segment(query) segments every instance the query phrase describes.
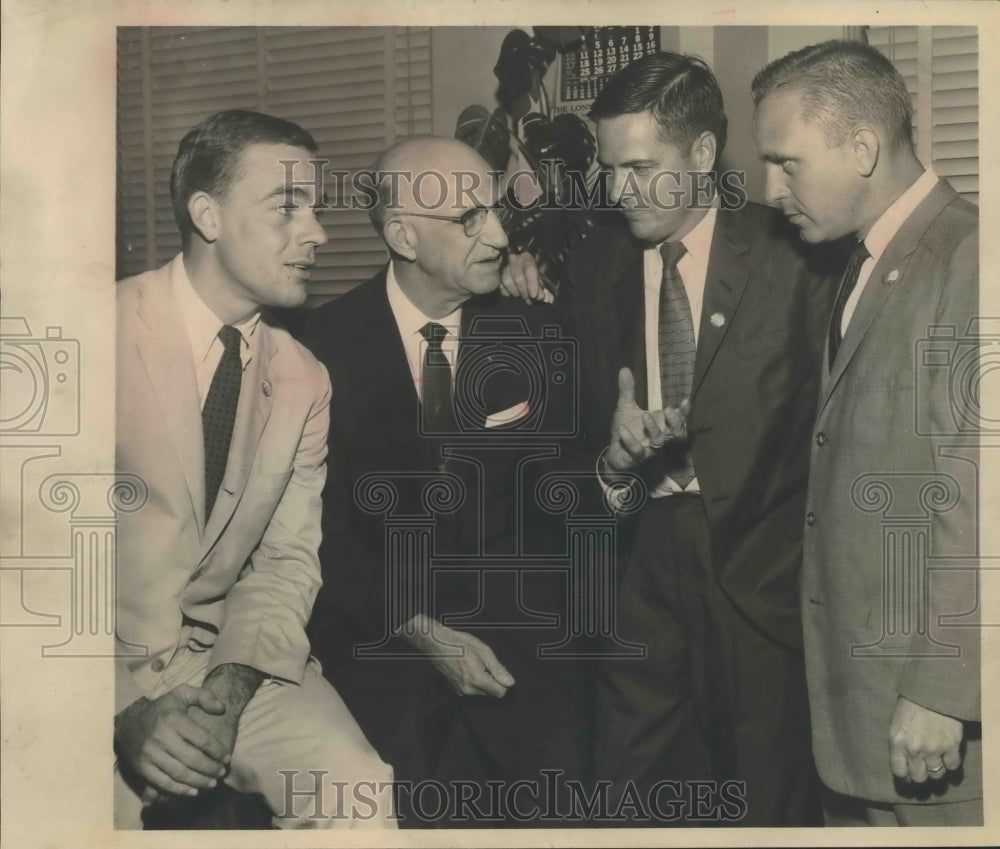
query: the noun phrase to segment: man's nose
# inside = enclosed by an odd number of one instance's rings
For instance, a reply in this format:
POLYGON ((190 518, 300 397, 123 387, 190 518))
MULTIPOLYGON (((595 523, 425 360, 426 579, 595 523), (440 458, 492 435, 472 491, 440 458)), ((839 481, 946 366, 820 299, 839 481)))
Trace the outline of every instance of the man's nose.
POLYGON ((327 242, 328 238, 325 228, 313 210, 309 209, 303 217, 304 222, 302 231, 300 238, 301 243, 309 243, 319 246, 327 242))
POLYGON ((615 205, 619 203, 624 190, 625 180, 625 172, 607 171, 605 177, 608 187, 608 197, 610 202, 615 205))
POLYGON ((484 243, 498 250, 506 248, 508 244, 508 238, 499 216, 496 211, 491 209, 488 214, 480 238, 484 243))
POLYGON ((765 179, 764 198, 766 203, 773 206, 779 205, 781 201, 788 197, 788 188, 783 178, 781 169, 777 165, 771 164, 765 164, 765 179))

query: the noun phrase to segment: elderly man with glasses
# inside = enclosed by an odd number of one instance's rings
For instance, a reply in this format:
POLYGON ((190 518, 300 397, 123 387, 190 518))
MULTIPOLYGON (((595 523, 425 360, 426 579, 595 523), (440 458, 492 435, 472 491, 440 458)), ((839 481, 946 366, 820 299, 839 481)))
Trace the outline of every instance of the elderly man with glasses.
POLYGON ((404 139, 382 155, 374 168, 378 198, 369 216, 388 247, 391 260, 375 277, 343 297, 310 313, 304 341, 330 371, 333 394, 321 551, 324 584, 310 625, 314 651, 378 751, 396 770, 401 827, 541 824, 546 810, 530 787, 544 794, 547 768, 562 770, 562 779, 585 779, 591 733, 590 677, 586 662, 545 658, 539 647, 566 640, 567 574, 559 569, 537 568, 539 558, 565 547, 563 526, 537 505, 536 486, 572 433, 571 372, 551 367, 566 351, 550 358, 556 314, 498 297, 507 242, 495 176, 476 151, 453 139, 425 136, 404 139), (416 781, 440 779, 440 790, 409 798, 416 781))

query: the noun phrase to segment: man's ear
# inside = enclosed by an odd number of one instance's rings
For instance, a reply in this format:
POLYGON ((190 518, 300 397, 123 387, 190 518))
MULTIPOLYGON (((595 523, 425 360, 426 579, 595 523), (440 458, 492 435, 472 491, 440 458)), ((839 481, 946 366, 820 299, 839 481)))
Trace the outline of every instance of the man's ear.
POLYGON ((195 228, 207 243, 214 242, 218 237, 221 230, 217 202, 206 192, 201 191, 193 193, 187 203, 188 213, 195 228))
POLYGON ((389 249, 394 253, 408 260, 412 261, 416 259, 418 237, 414 228, 399 218, 395 218, 390 220, 383 225, 383 236, 389 249))
POLYGON ((711 171, 715 168, 717 148, 717 141, 713 133, 709 131, 705 131, 692 142, 690 156, 695 169, 701 171, 711 171))
POLYGON ((857 173, 863 177, 870 177, 876 168, 879 156, 881 143, 877 131, 870 127, 862 125, 854 129, 851 139, 852 150, 856 165, 857 173))

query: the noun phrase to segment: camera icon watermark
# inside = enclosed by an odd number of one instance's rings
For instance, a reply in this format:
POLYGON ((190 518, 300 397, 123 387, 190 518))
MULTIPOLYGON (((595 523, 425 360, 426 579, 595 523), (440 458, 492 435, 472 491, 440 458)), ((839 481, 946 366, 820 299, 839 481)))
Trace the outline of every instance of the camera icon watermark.
POLYGON ((916 433, 926 436, 950 435, 961 436, 1000 434, 1000 374, 1000 318, 973 317, 965 328, 949 325, 933 325, 929 327, 927 337, 917 341, 915 352, 915 419, 916 433))
POLYGON ((62 328, 46 327, 44 336, 35 336, 24 317, 1 317, 0 322, 0 377, 3 389, 0 393, 0 435, 76 436, 80 431, 80 412, 79 341, 62 337, 62 328))
MULTIPOLYGON (((455 370, 452 394, 452 415, 445 420, 430 420, 427 405, 421 405, 419 432, 422 436, 445 437, 487 437, 491 439, 529 441, 561 439, 576 435, 578 428, 579 386, 577 375, 577 341, 564 336, 558 326, 543 326, 540 336, 531 335, 525 320, 517 315, 498 318, 479 316, 471 321, 468 331, 463 332, 461 350, 455 370)), ((420 354, 423 362, 429 343, 421 343, 420 354)))

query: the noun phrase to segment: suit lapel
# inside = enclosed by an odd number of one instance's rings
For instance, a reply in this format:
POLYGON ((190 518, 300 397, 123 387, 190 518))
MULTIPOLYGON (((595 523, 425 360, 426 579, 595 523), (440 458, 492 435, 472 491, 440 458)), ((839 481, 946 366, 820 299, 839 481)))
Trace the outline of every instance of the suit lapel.
POLYGON ((692 400, 697 393, 718 350, 729 329, 744 292, 751 271, 742 258, 749 249, 737 214, 719 210, 712 240, 706 277, 693 376, 692 400))
POLYGON ((389 465, 410 469, 422 468, 425 463, 425 446, 419 435, 420 407, 400 333, 388 300, 384 271, 369 289, 359 311, 360 319, 355 326, 351 349, 358 354, 352 365, 353 379, 351 385, 357 396, 351 408, 362 411, 361 418, 371 420, 374 430, 369 436, 382 442, 380 449, 389 465))
POLYGON ((257 349, 243 373, 238 406, 225 474, 220 486, 220 492, 205 530, 202 547, 203 555, 208 552, 229 521, 246 487, 262 434, 272 410, 274 386, 271 379, 271 362, 277 351, 277 345, 262 317, 254 333, 261 335, 257 342, 257 349))
POLYGON ((904 284, 909 260, 930 224, 957 195, 949 185, 940 180, 929 194, 903 223, 874 267, 849 324, 832 367, 828 360, 828 353, 824 354, 823 382, 821 410, 826 406, 836 386, 840 382, 877 315, 881 310, 892 292, 904 284))
MULTIPOLYGON (((199 531, 203 533, 205 496, 203 435, 201 424, 201 408, 191 351, 181 315, 172 298, 172 279, 158 280, 142 288, 142 299, 137 311, 142 327, 137 339, 138 354, 144 366, 163 417, 165 430, 172 444, 185 480, 199 531)), ((173 278, 175 264, 183 261, 179 255, 168 268, 168 277, 173 278)))

